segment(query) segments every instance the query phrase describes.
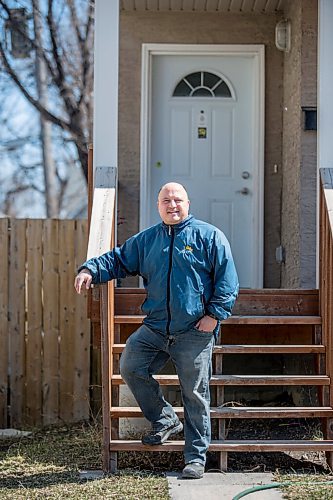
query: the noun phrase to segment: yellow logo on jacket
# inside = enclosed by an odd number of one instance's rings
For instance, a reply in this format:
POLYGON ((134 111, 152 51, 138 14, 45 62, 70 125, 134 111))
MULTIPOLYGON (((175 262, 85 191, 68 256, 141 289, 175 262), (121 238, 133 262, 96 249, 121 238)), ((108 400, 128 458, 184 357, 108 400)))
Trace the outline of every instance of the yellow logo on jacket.
POLYGON ((193 248, 191 246, 187 245, 185 247, 185 251, 193 252, 193 248))

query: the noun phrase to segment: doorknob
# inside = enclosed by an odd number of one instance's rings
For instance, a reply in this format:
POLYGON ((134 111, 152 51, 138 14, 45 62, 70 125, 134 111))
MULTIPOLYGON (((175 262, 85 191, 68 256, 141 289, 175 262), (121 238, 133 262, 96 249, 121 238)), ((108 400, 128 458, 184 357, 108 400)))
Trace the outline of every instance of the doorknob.
POLYGON ((250 173, 247 171, 243 171, 242 174, 242 178, 244 179, 248 179, 250 177, 250 173))
POLYGON ((239 193, 244 195, 248 195, 250 191, 248 191, 250 190, 246 187, 242 188, 241 190, 237 190, 236 193, 239 193))

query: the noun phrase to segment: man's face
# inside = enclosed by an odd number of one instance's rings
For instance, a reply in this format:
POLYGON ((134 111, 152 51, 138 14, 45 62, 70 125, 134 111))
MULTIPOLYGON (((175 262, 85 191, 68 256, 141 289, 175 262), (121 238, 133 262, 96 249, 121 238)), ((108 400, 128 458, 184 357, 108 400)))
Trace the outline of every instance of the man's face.
POLYGON ((159 193, 157 205, 158 205, 158 210, 161 218, 164 223, 170 225, 177 224, 183 220, 188 216, 190 203, 186 192, 184 188, 180 185, 176 183, 170 183, 165 185, 159 193))

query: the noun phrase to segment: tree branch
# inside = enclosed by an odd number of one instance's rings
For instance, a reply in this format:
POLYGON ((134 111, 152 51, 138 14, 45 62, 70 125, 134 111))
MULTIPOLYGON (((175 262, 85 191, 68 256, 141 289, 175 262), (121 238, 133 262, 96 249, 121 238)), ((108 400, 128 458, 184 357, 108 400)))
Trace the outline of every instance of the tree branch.
POLYGON ((59 52, 59 45, 56 32, 56 28, 54 23, 53 12, 53 0, 48 0, 48 7, 47 22, 51 41, 52 47, 52 51, 56 66, 57 70, 56 84, 59 90, 60 94, 64 100, 69 116, 75 112, 75 104, 71 98, 70 91, 66 83, 64 70, 59 52))
POLYGON ((31 95, 21 82, 13 67, 12 67, 7 58, 5 53, 1 41, 0 43, 0 54, 2 58, 5 68, 8 74, 12 80, 16 85, 25 97, 39 112, 43 114, 46 119, 58 126, 69 132, 72 132, 71 125, 59 117, 56 116, 41 105, 40 102, 31 95))
POLYGON ((24 39, 28 41, 31 46, 38 54, 44 61, 47 66, 50 75, 55 83, 56 74, 51 62, 47 56, 47 50, 43 50, 36 44, 35 40, 28 37, 26 33, 21 29, 19 24, 14 20, 12 15, 11 10, 6 3, 2 0, 0 0, 0 7, 1 5, 7 14, 8 19, 11 24, 15 29, 24 39))

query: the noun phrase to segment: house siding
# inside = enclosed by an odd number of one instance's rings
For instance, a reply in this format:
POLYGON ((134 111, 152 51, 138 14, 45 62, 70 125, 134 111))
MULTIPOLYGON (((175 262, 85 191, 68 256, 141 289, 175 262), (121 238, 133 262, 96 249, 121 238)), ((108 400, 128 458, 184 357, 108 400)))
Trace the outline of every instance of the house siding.
MULTIPOLYGON (((280 287, 281 279, 281 266, 275 261, 275 250, 281 241, 282 148, 283 54, 276 49, 274 41, 276 23, 281 17, 272 15, 217 13, 173 12, 121 12, 120 18, 120 66, 119 99, 119 210, 118 243, 122 242, 128 237, 139 230, 140 162, 141 50, 142 43, 231 44, 264 44, 266 48, 265 63, 266 67, 265 82, 266 91, 265 100, 265 191, 264 231, 265 237, 264 287, 280 287)), ((131 279, 126 285, 136 284, 131 279)), ((297 84, 294 92, 299 92, 297 84)))
POLYGON ((316 106, 317 84, 317 0, 295 0, 287 5, 285 17, 291 20, 291 31, 292 35, 290 52, 285 55, 284 66, 283 141, 283 175, 282 218, 282 244, 285 249, 286 261, 282 267, 281 286, 285 288, 310 288, 316 286, 316 182, 317 175, 316 146, 317 135, 315 131, 304 131, 302 106, 312 107, 316 106))

